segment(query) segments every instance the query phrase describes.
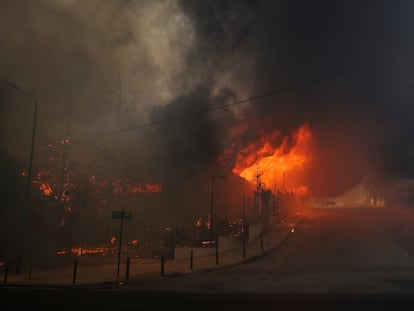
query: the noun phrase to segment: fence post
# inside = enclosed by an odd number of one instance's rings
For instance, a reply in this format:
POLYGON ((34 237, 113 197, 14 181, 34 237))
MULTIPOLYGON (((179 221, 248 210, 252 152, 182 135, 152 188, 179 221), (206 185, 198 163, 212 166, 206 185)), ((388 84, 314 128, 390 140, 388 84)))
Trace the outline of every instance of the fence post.
POLYGON ((161 257, 161 274, 159 275, 164 276, 164 254, 162 254, 161 257))
POLYGON ((190 255, 190 269, 193 270, 193 250, 191 250, 190 255))
POLYGON ((75 260, 74 263, 74 270, 73 275, 72 284, 75 284, 76 282, 77 268, 78 264, 78 260, 75 260))
POLYGON ((126 271, 126 275, 125 279, 127 280, 129 279, 130 263, 130 257, 127 257, 126 271))
POLYGON ((3 283, 7 283, 9 268, 9 261, 7 260, 6 262, 5 271, 3 283))

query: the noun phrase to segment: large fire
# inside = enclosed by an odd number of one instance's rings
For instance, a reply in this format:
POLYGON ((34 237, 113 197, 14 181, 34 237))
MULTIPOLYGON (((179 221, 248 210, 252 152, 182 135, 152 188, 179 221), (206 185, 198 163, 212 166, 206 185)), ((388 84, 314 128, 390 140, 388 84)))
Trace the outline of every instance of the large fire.
POLYGON ((311 158, 311 132, 308 125, 304 124, 290 137, 284 137, 281 144, 277 146, 272 145, 275 136, 280 135, 276 131, 267 137, 263 137, 260 141, 249 145, 239 151, 236 158, 236 163, 233 172, 244 178, 259 187, 282 191, 287 191, 292 192, 298 195, 304 195, 308 193, 308 188, 304 181, 304 169, 311 158))

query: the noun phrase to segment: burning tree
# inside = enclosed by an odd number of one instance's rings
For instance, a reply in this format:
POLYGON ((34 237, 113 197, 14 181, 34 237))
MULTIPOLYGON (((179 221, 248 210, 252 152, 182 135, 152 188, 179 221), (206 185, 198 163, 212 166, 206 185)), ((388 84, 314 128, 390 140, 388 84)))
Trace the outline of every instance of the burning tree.
POLYGON ((52 249, 69 249, 75 244, 83 243, 87 240, 98 242, 107 239, 109 241, 110 214, 115 205, 133 199, 135 194, 161 192, 162 188, 161 184, 142 183, 133 177, 124 175, 114 175, 95 168, 88 161, 76 162, 70 158, 71 140, 57 136, 53 142, 47 142, 44 148, 48 157, 48 161, 45 166, 36 173, 33 182, 35 188, 31 216, 32 222, 39 227, 36 231, 39 236, 38 240, 47 238, 52 249), (116 199, 121 202, 116 203, 116 199))

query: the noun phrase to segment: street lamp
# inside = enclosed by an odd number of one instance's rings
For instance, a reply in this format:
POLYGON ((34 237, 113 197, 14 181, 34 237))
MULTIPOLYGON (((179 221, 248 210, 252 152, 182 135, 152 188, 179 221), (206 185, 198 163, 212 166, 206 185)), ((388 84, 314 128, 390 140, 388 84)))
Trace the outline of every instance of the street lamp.
POLYGON ((214 209, 214 183, 215 179, 219 179, 222 180, 226 178, 226 176, 222 175, 220 176, 211 176, 211 187, 210 210, 210 241, 215 241, 216 245, 217 244, 216 237, 214 209))
POLYGON ((16 267, 16 274, 21 274, 21 269, 23 254, 23 250, 25 246, 26 231, 26 227, 28 222, 28 218, 31 202, 32 178, 33 157, 34 153, 35 143, 35 138, 37 123, 37 119, 38 101, 19 87, 18 85, 12 82, 7 82, 8 86, 14 89, 29 99, 34 103, 33 121, 31 142, 30 155, 28 171, 28 177, 26 193, 25 205, 24 209, 23 220, 20 245, 18 252, 16 267))

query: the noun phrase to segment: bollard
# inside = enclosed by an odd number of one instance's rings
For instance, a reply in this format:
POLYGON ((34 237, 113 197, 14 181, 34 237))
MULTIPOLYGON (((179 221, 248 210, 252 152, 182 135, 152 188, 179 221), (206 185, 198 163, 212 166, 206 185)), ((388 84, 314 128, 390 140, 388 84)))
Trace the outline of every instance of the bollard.
POLYGON ((28 274, 29 280, 32 280, 32 254, 30 254, 29 261, 28 270, 29 268, 28 274))
POLYGON ((5 271, 3 283, 7 283, 8 274, 9 270, 9 262, 7 261, 6 260, 5 271))
POLYGON ((74 268, 73 277, 72 284, 75 284, 76 282, 77 269, 78 265, 78 260, 75 260, 74 263, 74 268))
POLYGON ((193 270, 193 250, 191 250, 190 255, 190 269, 193 270))
POLYGON ((129 279, 130 263, 130 257, 127 257, 126 271, 126 275, 125 279, 127 280, 129 279))
POLYGON ((164 255, 161 255, 161 276, 164 276, 164 255))

